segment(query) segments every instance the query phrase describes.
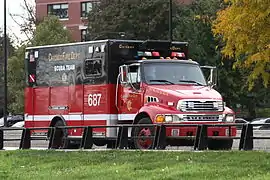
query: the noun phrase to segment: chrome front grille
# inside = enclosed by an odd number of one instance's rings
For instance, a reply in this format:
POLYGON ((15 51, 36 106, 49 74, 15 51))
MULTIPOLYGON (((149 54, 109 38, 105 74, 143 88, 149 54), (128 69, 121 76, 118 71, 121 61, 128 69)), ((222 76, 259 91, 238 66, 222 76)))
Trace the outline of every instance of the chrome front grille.
POLYGON ((222 120, 222 116, 218 115, 183 115, 183 120, 186 121, 220 121, 222 120))
POLYGON ((193 100, 181 100, 183 101, 179 101, 179 110, 186 112, 195 112, 193 111, 199 112, 208 111, 214 112, 223 111, 223 102, 221 101, 217 101, 193 100))

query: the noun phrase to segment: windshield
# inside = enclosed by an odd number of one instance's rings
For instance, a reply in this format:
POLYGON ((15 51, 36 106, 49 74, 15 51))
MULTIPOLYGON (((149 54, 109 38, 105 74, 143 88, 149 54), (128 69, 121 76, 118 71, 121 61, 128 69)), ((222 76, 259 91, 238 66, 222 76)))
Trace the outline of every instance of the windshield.
POLYGON ((179 63, 171 62, 165 62, 161 63, 145 63, 143 68, 144 76, 146 83, 151 84, 193 84, 206 86, 206 82, 203 74, 199 66, 194 64, 179 63))

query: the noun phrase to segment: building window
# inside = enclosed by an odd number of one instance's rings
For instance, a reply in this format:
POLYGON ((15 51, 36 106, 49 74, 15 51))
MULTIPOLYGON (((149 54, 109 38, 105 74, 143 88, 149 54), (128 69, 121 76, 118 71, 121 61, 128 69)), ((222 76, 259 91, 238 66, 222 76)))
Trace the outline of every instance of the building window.
POLYGON ((83 42, 88 40, 88 30, 86 29, 82 29, 81 32, 81 41, 83 42))
POLYGON ((85 17, 84 18, 88 17, 88 13, 92 10, 93 6, 93 3, 91 2, 82 2, 81 5, 81 17, 85 17))
POLYGON ((97 6, 100 2, 98 1, 88 1, 86 2, 81 2, 81 17, 86 18, 87 18, 90 11, 92 11, 93 8, 97 6))
POLYGON ((54 15, 60 18, 61 19, 67 19, 68 17, 68 4, 51 4, 49 5, 48 6, 48 15, 54 15))

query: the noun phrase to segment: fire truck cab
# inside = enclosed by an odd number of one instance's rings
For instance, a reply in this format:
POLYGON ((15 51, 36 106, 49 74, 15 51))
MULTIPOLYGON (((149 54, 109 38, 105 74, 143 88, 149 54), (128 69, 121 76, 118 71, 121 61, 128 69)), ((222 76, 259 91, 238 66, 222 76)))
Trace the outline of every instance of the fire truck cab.
MULTIPOLYGON (((133 124, 181 123, 190 124, 221 124, 234 122, 234 112, 225 105, 221 96, 213 87, 214 83, 213 77, 214 67, 204 66, 210 70, 209 81, 206 81, 200 65, 196 62, 188 58, 188 43, 184 42, 125 40, 102 40, 79 43, 75 43, 27 48, 25 58, 27 73, 27 86, 25 90, 25 127, 74 126, 133 124)), ((196 135, 196 127, 166 127, 167 140, 163 148, 167 145, 193 145, 193 138, 182 138, 196 135)), ((208 127, 208 136, 223 136, 223 140, 209 140, 208 145, 209 149, 231 149, 233 141, 232 137, 236 135, 236 128, 232 127, 230 133, 228 127, 208 127)), ((153 136, 154 128, 136 127, 130 128, 129 137, 137 136, 142 138, 130 139, 130 148, 143 149, 148 149, 152 147, 153 139, 145 139, 145 136, 153 136)), ((117 128, 100 128, 94 130, 94 136, 104 137, 94 143, 97 145, 111 144, 110 138, 117 137, 117 128)), ((82 127, 62 131, 63 139, 68 139, 71 143, 82 137, 82 127)), ((31 133, 41 134, 49 132, 38 130, 31 133)))

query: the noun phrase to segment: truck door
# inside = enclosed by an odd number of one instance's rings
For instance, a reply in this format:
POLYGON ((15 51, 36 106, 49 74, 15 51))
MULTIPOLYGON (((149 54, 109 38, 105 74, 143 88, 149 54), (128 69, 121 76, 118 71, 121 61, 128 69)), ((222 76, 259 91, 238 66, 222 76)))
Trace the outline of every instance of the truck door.
POLYGON ((142 105, 143 97, 143 92, 140 85, 141 85, 141 76, 140 65, 138 64, 133 64, 128 66, 127 77, 129 83, 121 81, 120 82, 118 93, 118 107, 119 111, 118 120, 123 121, 135 120, 134 119, 137 113, 142 105))

